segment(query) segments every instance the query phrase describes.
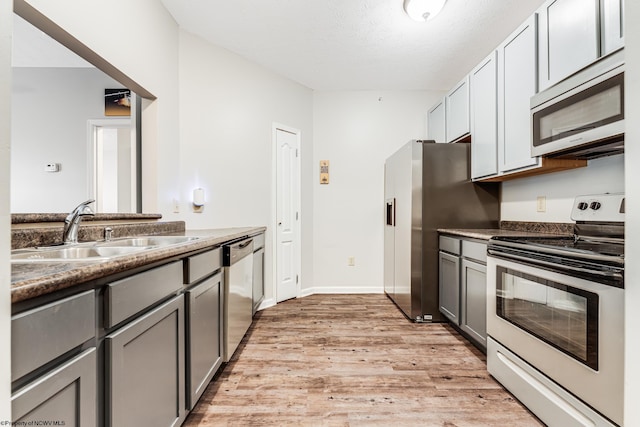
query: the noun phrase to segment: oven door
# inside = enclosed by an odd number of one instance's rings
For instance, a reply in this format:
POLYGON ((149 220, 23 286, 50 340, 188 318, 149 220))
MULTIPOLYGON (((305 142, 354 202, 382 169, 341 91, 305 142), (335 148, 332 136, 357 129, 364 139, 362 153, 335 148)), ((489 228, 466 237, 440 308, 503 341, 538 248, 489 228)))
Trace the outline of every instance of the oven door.
POLYGON ((624 289, 589 281, 533 266, 496 257, 490 256, 487 261, 488 298, 487 303, 487 329, 488 335, 549 378, 599 412, 618 423, 622 423, 623 407, 623 323, 624 289))

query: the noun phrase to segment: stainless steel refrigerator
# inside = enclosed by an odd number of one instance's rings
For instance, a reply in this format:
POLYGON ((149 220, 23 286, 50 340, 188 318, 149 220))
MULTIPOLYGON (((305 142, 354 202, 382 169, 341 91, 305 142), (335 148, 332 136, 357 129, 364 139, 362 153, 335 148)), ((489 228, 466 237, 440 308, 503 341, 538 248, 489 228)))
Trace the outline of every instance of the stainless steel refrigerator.
POLYGON ((384 290, 409 319, 416 321, 443 321, 444 317, 439 313, 438 292, 438 228, 498 228, 500 216, 499 184, 494 183, 478 184, 472 183, 470 177, 470 144, 464 143, 448 144, 414 140, 407 143, 385 161, 384 290))

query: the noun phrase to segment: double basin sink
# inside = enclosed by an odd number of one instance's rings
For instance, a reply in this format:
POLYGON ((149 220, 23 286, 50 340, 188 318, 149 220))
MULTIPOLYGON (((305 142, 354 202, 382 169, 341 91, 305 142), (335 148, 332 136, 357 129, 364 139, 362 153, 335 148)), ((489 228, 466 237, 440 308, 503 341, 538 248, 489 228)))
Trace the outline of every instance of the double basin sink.
POLYGON ((199 237, 173 236, 143 236, 139 237, 121 238, 107 241, 90 242, 43 247, 12 250, 11 259, 13 263, 50 262, 62 262, 105 261, 118 257, 132 254, 146 250, 175 245, 197 240, 199 237))

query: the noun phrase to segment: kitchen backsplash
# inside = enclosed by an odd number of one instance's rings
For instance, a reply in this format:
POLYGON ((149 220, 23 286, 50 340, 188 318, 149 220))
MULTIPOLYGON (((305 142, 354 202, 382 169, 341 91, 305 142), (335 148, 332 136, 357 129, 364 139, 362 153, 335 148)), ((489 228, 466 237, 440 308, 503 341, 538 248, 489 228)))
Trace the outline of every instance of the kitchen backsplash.
POLYGON ((500 229, 519 231, 534 232, 556 234, 572 234, 574 230, 574 223, 558 223, 536 222, 512 221, 500 221, 500 229))

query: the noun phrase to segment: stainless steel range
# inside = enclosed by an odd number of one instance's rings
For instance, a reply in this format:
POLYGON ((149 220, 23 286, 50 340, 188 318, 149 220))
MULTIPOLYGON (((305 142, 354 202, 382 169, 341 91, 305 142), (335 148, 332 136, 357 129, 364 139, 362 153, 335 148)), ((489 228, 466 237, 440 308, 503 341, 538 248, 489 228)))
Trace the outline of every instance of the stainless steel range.
POLYGON ((489 372, 544 422, 551 426, 602 426, 623 425, 624 284, 624 194, 604 194, 576 197, 571 217, 576 223, 574 237, 526 238, 494 238, 489 241, 487 268, 488 284, 487 331, 489 336, 487 362, 489 372))

